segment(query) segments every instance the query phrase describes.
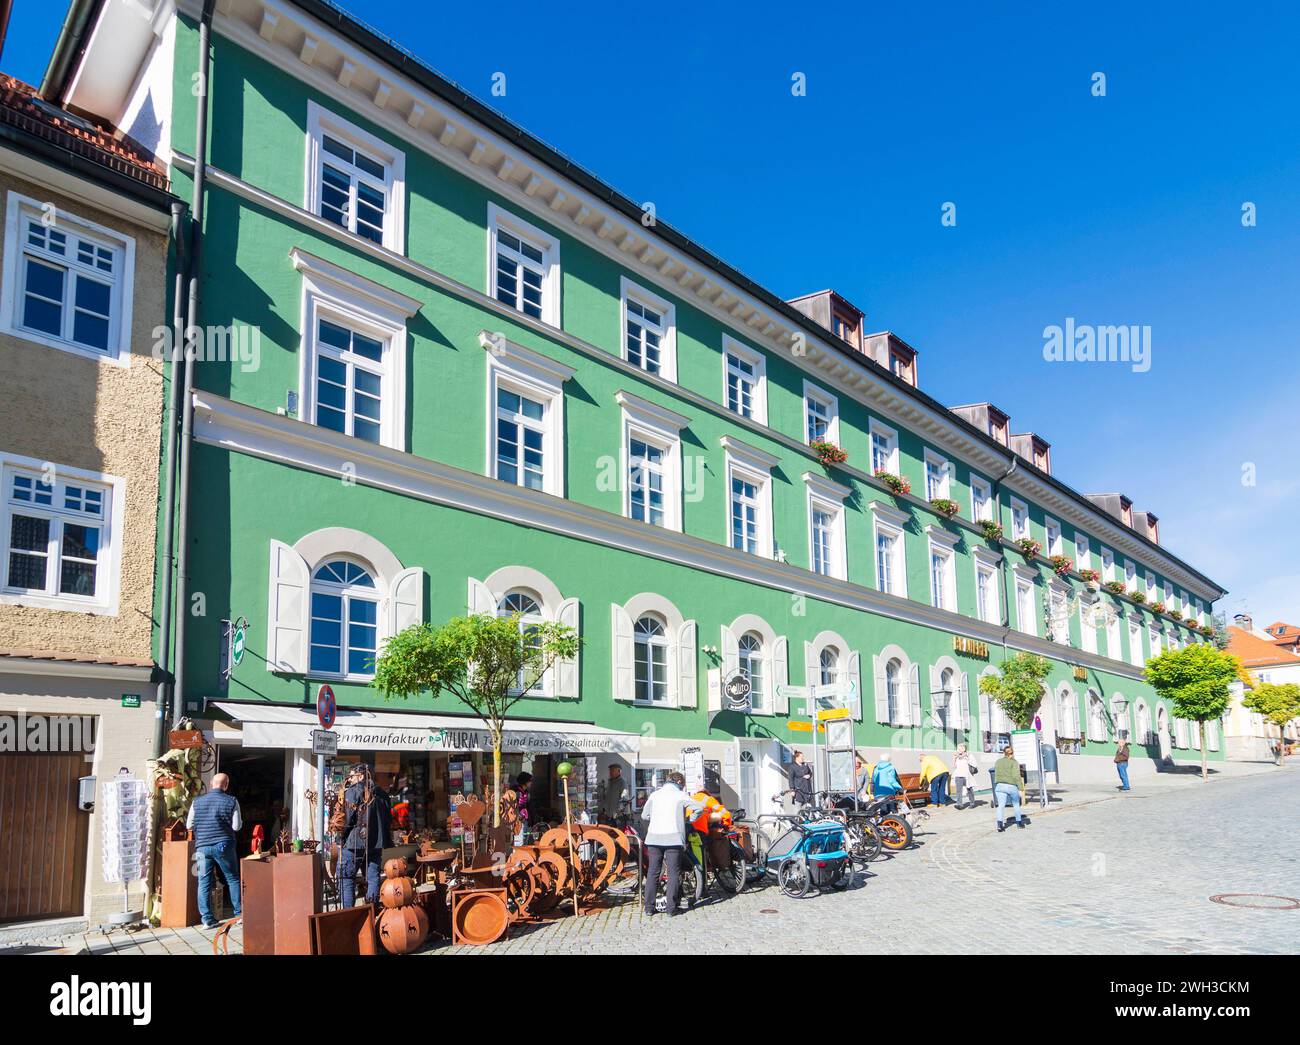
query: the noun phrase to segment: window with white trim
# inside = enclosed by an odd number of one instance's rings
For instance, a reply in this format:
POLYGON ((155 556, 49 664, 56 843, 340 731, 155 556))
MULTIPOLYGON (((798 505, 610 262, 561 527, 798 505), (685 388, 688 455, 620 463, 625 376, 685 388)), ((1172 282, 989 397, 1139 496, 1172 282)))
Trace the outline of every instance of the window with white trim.
POLYGON ((988 623, 1000 623, 1000 600, 998 586, 998 571, 995 565, 976 558, 975 565, 976 610, 978 619, 988 623))
POLYGON ((624 357, 628 363, 648 373, 659 375, 670 381, 676 381, 676 330, 675 307, 671 302, 624 277, 620 277, 621 308, 620 338, 624 357))
POLYGON ((753 713, 768 713, 768 685, 763 638, 757 632, 747 632, 741 636, 738 642, 739 670, 747 676, 751 686, 750 700, 753 713))
POLYGON ((1158 593, 1156 589, 1156 581, 1155 576, 1151 571, 1146 571, 1144 580, 1148 603, 1158 600, 1158 593))
POLYGON ((1095 609, 1094 601, 1079 598, 1079 621, 1081 641, 1081 647, 1085 652, 1097 654, 1097 632, 1094 622, 1093 613, 1095 609))
POLYGON ((1153 658, 1160 655, 1162 650, 1160 632, 1155 624, 1148 625, 1148 633, 1150 652, 1150 656, 1153 658))
POLYGON ((882 592, 906 598, 907 588, 904 532, 905 518, 902 513, 876 502, 872 501, 876 575, 877 588, 882 592))
POLYGON ((901 724, 907 722, 907 699, 904 689, 903 666, 899 658, 891 658, 885 665, 886 708, 889 724, 901 724))
POLYGON ((931 598, 931 603, 934 607, 952 612, 957 612, 957 600, 955 543, 950 538, 949 534, 937 527, 927 527, 929 551, 929 567, 931 598))
POLYGON ((1062 555, 1062 533, 1060 525, 1056 520, 1049 517, 1044 519, 1046 554, 1050 556, 1062 555))
POLYGON ((818 684, 822 686, 833 686, 838 683, 840 674, 840 651, 833 645, 827 645, 820 651, 818 666, 818 684))
POLYGON ((776 459, 729 437, 723 437, 723 445, 727 448, 728 540, 733 549, 770 558, 773 554, 772 531, 771 482, 770 470, 776 459))
POLYGON ((1118 614, 1109 611, 1106 616, 1106 634, 1107 650, 1106 655, 1112 660, 1123 660, 1123 655, 1121 645, 1121 628, 1118 614))
POLYGON ((1095 742, 1103 742, 1108 739, 1109 733, 1105 707, 1099 695, 1090 690, 1086 698, 1088 713, 1088 740, 1095 742))
POLYGON ((8 196, 4 250, 4 304, 3 329, 21 338, 97 358, 121 362, 130 351, 134 241, 104 227, 11 191, 8 196))
MULTIPOLYGON (((522 693, 529 677, 535 675, 540 664, 540 638, 538 630, 544 621, 542 606, 531 592, 518 590, 506 593, 498 602, 497 616, 501 618, 516 616, 521 643, 527 662, 522 665, 517 675, 514 689, 515 693, 522 693)), ((528 692, 538 694, 545 693, 546 676, 534 678, 528 692)))
POLYGON ((662 446, 648 440, 632 436, 628 443, 628 509, 630 518, 657 526, 664 526, 666 522, 666 451, 662 446))
POLYGON ((680 432, 689 419, 621 390, 615 397, 622 410, 623 427, 624 493, 623 514, 634 520, 675 530, 681 530, 681 459, 680 432))
POLYGON ((805 437, 808 444, 818 440, 834 443, 839 443, 838 399, 806 381, 804 387, 805 437))
POLYGON ((1131 561, 1126 560, 1124 564, 1124 579, 1125 587, 1128 592, 1135 592, 1137 588, 1137 574, 1135 564, 1131 561))
POLYGON ((727 409, 741 416, 765 425, 767 419, 765 365, 764 358, 761 353, 742 344, 728 335, 723 336, 723 357, 724 403, 727 409))
POLYGON ((1047 595, 1048 599, 1048 618, 1051 640, 1063 644, 1069 644, 1070 638, 1069 630, 1068 599, 1067 590, 1059 583, 1054 581, 1049 583, 1047 595))
POLYGON ((634 674, 636 702, 657 705, 666 705, 670 702, 669 689, 669 644, 666 625, 657 614, 646 614, 639 618, 634 624, 634 674))
POLYGON ((1135 666, 1142 667, 1145 662, 1142 645, 1141 625, 1137 619, 1129 620, 1129 660, 1135 666))
POLYGON ((564 496, 563 446, 562 442, 564 399, 563 385, 573 373, 572 369, 521 346, 484 339, 488 365, 488 475, 507 483, 560 496, 564 496))
POLYGON ((1099 552, 1101 564, 1101 578, 1103 582, 1108 583, 1115 580, 1115 566, 1114 553, 1109 549, 1102 547, 1099 552))
POLYGON ((931 451, 925 450, 925 472, 926 500, 945 499, 949 498, 951 464, 947 459, 931 451))
POLYGON ((1090 541, 1086 534, 1076 532, 1075 541, 1075 560, 1074 567, 1076 571, 1090 567, 1091 563, 1090 541))
POLYGON ((1037 635, 1035 598, 1033 581, 1028 577, 1017 572, 1015 586, 1017 617, 1017 627, 1021 632, 1032 635, 1037 635))
POLYGON ((852 491, 814 473, 804 472, 803 477, 807 488, 809 540, 809 568, 815 573, 840 579, 847 578, 843 503, 852 491))
POLYGON ((404 251, 405 195, 404 154, 386 142, 316 104, 308 102, 307 196, 305 209, 360 237, 399 253, 404 251))
POLYGON ((898 453, 898 432, 872 418, 869 422, 869 432, 871 448, 871 466, 873 474, 882 471, 892 474, 899 474, 898 453))
POLYGON ((993 505, 991 487, 990 483, 986 480, 977 476, 972 473, 970 477, 971 507, 972 519, 977 522, 982 521, 991 521, 993 517, 993 505))
POLYGON ((1012 530, 1012 538, 1018 540, 1030 537, 1030 523, 1028 507, 1025 503, 1013 498, 1011 502, 1012 530))
POLYGON ((374 661, 378 647, 379 596, 374 579, 368 570, 349 560, 336 559, 325 562, 313 572, 310 589, 310 648, 309 671, 312 676, 351 679, 368 679, 374 676, 374 661))
POLYGON ((108 610, 114 598, 118 550, 113 535, 114 484, 81 477, 81 473, 65 473, 53 466, 33 467, 6 465, 3 469, 3 519, 0 523, 0 557, 3 561, 3 591, 7 601, 59 609, 108 610))
POLYGON ((383 388, 386 376, 384 343, 360 331, 320 317, 317 322, 313 347, 315 355, 315 424, 373 443, 382 443, 382 421, 385 396, 383 388))
POLYGON ((489 292, 497 301, 522 314, 556 327, 560 326, 560 246, 558 238, 489 203, 488 214, 489 257, 489 292))

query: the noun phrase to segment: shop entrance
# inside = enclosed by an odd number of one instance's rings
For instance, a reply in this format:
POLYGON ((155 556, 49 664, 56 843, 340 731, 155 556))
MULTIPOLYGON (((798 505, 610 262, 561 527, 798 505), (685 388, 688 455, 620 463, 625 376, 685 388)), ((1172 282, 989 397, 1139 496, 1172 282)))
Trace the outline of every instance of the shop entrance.
POLYGON ((260 824, 264 830, 264 849, 273 849, 280 830, 292 830, 289 809, 291 803, 287 788, 286 751, 279 749, 265 749, 218 746, 218 770, 230 776, 229 793, 239 801, 242 825, 237 835, 237 852, 241 856, 251 851, 251 842, 254 826, 260 824))

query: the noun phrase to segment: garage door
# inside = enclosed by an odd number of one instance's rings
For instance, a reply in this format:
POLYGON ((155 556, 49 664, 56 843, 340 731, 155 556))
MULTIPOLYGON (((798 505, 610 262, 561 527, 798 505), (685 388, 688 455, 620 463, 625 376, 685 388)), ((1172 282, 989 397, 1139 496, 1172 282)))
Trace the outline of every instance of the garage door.
POLYGON ((83 753, 0 753, 0 838, 4 845, 5 868, 0 877, 0 923, 84 914, 84 897, 90 815, 77 810, 78 779, 92 771, 83 753))

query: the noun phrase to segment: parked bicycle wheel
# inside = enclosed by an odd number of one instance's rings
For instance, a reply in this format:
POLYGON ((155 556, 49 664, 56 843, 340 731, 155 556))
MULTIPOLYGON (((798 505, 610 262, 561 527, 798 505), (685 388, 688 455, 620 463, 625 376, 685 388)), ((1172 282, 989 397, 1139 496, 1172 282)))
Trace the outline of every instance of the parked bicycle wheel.
POLYGON ((781 892, 793 898, 802 898, 807 894, 811 885, 811 877, 806 862, 800 859, 791 858, 784 861, 781 865, 778 872, 778 881, 781 892))
POLYGON ((748 879, 747 863, 733 852, 730 866, 716 868, 714 874, 718 883, 724 891, 734 895, 742 891, 748 879))
POLYGON ((906 819, 896 814, 890 814, 883 817, 878 821, 877 826, 884 848, 894 851, 902 850, 911 846, 913 839, 912 829, 906 819))
POLYGON ((846 837, 850 851, 856 859, 865 863, 876 860, 882 854, 884 846, 880 832, 875 825, 865 820, 855 819, 846 826, 846 837))
MULTIPOLYGON (((685 902, 688 909, 694 908, 704 898, 705 884, 705 875, 703 869, 692 864, 682 867, 679 873, 678 906, 685 902)), ((656 898, 656 911, 667 911, 666 894, 666 874, 661 873, 656 898)))

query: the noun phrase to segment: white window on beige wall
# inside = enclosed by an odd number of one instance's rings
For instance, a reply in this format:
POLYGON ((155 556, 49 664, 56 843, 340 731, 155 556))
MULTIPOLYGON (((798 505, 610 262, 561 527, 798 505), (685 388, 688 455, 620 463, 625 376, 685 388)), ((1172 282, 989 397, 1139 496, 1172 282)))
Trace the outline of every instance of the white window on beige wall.
POLYGON ((7 196, 3 282, 0 286, 0 329, 20 338, 125 366, 130 352, 134 258, 134 240, 71 212, 11 191, 7 196))
POLYGON ((0 503, 0 602, 21 605, 113 615, 118 612, 120 557, 125 482, 120 478, 14 455, 0 454, 0 481, 4 484, 0 503))

